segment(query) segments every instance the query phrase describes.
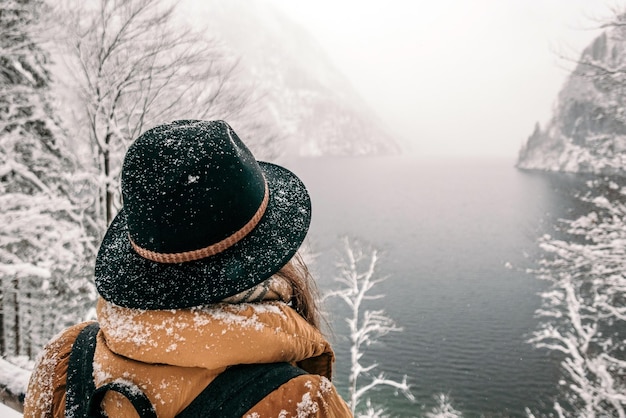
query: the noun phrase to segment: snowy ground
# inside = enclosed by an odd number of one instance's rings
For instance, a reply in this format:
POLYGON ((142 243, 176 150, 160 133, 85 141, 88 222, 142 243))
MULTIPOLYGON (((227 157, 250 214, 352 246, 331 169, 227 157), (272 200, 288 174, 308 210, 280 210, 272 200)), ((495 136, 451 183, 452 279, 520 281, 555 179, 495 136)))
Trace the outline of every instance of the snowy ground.
POLYGON ((20 418, 24 416, 20 413, 8 407, 1 403, 0 404, 0 417, 5 418, 20 418))

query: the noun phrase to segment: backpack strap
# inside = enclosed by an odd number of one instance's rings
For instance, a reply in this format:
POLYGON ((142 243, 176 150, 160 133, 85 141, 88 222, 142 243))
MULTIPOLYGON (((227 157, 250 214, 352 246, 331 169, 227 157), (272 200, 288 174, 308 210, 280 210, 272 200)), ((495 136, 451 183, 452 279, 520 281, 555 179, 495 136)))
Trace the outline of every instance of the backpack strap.
POLYGON ((101 407, 101 403, 107 392, 112 391, 118 392, 127 398, 131 403, 141 418, 157 418, 156 412, 148 397, 140 390, 138 386, 130 382, 118 380, 106 384, 96 389, 90 401, 88 410, 90 418, 107 418, 101 407))
MULTIPOLYGON (((179 414, 176 418, 190 418, 218 416, 222 418, 239 418, 269 394, 290 380, 307 372, 288 363, 278 363, 239 365, 229 367, 219 375, 179 414)), ((141 418, 156 418, 157 416, 153 406, 145 394, 135 384, 121 380, 111 382, 96 389, 93 377, 93 359, 95 352, 97 335, 99 331, 99 323, 91 323, 80 331, 71 349, 67 373, 65 418, 105 417, 99 405, 108 391, 115 391, 126 397, 134 407, 141 418)))
POLYGON ((97 335, 100 329, 98 322, 93 322, 81 330, 73 344, 70 354, 67 373, 66 392, 66 403, 65 414, 66 418, 105 417, 99 405, 108 391, 115 391, 128 398, 139 414, 140 418, 156 418, 156 413, 153 406, 145 394, 133 383, 119 380, 106 384, 96 389, 93 377, 93 360, 95 352, 97 335))
POLYGON ((99 330, 99 323, 91 323, 81 330, 73 344, 70 354, 67 372, 66 391, 66 403, 65 414, 66 418, 82 418, 87 416, 87 408, 91 396, 95 389, 95 385, 93 379, 93 359, 95 351, 96 341, 96 337, 99 330))
POLYGON ((308 373, 303 370, 288 363, 272 363, 268 364, 255 364, 231 366, 213 380, 176 418, 216 417, 227 418, 239 418, 269 394, 288 381, 296 377, 308 373))

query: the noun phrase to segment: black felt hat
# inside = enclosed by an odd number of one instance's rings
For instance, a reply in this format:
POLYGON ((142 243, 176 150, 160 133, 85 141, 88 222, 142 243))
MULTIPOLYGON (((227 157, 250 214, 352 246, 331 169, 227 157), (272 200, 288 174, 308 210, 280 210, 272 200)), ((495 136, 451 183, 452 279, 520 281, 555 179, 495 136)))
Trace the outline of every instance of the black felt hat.
POLYGON ((291 259, 303 241, 310 223, 311 211, 309 195, 301 181, 287 169, 273 164, 257 161, 228 124, 222 121, 177 121, 148 130, 131 145, 124 160, 121 179, 123 207, 110 225, 98 252, 95 269, 96 288, 104 299, 120 306, 142 309, 174 309, 203 305, 218 301, 252 287, 270 277, 291 259))

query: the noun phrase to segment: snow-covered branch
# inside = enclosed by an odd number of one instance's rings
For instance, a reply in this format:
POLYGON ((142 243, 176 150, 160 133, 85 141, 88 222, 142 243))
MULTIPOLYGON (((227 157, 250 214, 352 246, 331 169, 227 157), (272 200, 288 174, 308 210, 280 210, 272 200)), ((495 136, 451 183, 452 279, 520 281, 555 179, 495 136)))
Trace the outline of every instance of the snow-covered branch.
POLYGON ((29 379, 31 372, 23 368, 17 366, 0 357, 0 402, 20 412, 23 412, 23 404, 29 379))
MULTIPOLYGON (((93 158, 101 181, 98 185, 100 197, 97 201, 102 207, 97 211, 103 215, 102 230, 110 222, 121 204, 117 188, 121 163, 124 153, 132 141, 147 129, 177 119, 193 119, 220 118, 244 112, 254 92, 242 83, 234 83, 238 60, 225 50, 216 39, 185 27, 175 15, 176 6, 162 0, 130 0, 126 1, 100 0, 88 4, 81 0, 69 0, 55 12, 63 26, 58 29, 66 58, 66 73, 74 80, 66 82, 82 102, 77 123, 73 133, 75 137, 87 136, 94 154, 93 158)), ((266 136, 262 134, 253 136, 254 140, 266 136)))
POLYGON ((448 394, 441 393, 434 396, 437 403, 435 407, 431 411, 426 413, 425 416, 427 418, 458 418, 462 417, 462 413, 454 408, 448 394))
MULTIPOLYGON (((386 377, 382 372, 372 378, 368 373, 378 367, 377 363, 366 365, 360 363, 364 353, 364 347, 376 342, 389 333, 402 331, 391 318, 387 316, 383 310, 368 310, 364 305, 364 301, 383 298, 382 294, 369 295, 373 287, 385 279, 377 277, 377 264, 379 260, 378 252, 374 249, 366 254, 360 245, 345 238, 344 243, 344 256, 338 264, 340 274, 335 280, 343 286, 326 294, 324 298, 337 297, 344 301, 350 309, 350 317, 346 318, 350 333, 351 349, 351 369, 349 379, 349 404, 353 414, 369 392, 379 387, 384 386, 390 387, 400 392, 411 401, 415 400, 405 374, 401 382, 386 377), (369 379, 366 384, 360 382, 365 379, 369 379)), ((368 398, 368 406, 364 416, 382 416, 382 410, 373 408, 368 398)))
POLYGON ((358 388, 355 394, 355 398, 358 400, 363 398, 368 392, 377 387, 382 385, 391 387, 403 393, 406 398, 412 401, 415 401, 415 397, 410 390, 410 386, 407 382, 407 378, 406 374, 401 382, 386 378, 382 372, 379 375, 375 377, 367 384, 358 388))
POLYGON ((93 285, 89 279, 92 273, 90 263, 96 251, 92 227, 87 227, 90 215, 85 208, 77 204, 82 198, 81 194, 74 194, 74 176, 78 170, 73 153, 61 128, 50 95, 51 78, 48 68, 50 60, 48 54, 37 41, 38 35, 33 32, 38 25, 38 17, 48 14, 49 10, 41 0, 15 1, 3 1, 0 25, 0 40, 0 58, 3 68, 0 83, 1 108, 0 123, 0 296, 0 355, 34 357, 46 341, 64 327, 81 320, 94 299, 93 285))
POLYGON ((626 260, 625 253, 626 233, 626 207, 623 202, 626 198, 626 190, 622 189, 609 199, 603 196, 582 199, 596 207, 593 212, 574 220, 563 220, 564 231, 570 238, 558 240, 546 235, 539 242, 545 254, 536 273, 538 277, 550 282, 550 288, 542 293, 543 307, 536 312, 544 321, 529 341, 537 347, 560 353, 563 359, 561 364, 563 372, 563 398, 555 403, 555 411, 560 417, 572 414, 588 417, 613 416, 626 418, 626 382, 623 378, 626 373, 626 361, 623 356, 626 349, 626 322, 624 293, 626 282, 626 260))

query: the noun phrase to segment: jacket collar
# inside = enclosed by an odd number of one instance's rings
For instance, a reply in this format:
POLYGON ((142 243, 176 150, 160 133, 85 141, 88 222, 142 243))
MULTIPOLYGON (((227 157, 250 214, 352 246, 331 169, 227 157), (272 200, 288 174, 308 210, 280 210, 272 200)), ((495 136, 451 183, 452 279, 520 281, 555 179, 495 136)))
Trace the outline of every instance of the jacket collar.
POLYGON ((317 329, 309 324, 285 303, 275 301, 234 304, 221 303, 199 308, 168 310, 147 310, 131 309, 118 306, 99 298, 97 305, 97 314, 107 347, 114 353, 137 361, 187 367, 196 367, 214 370, 237 364, 281 362, 297 362, 310 373, 331 377, 334 355, 329 344, 317 329))

